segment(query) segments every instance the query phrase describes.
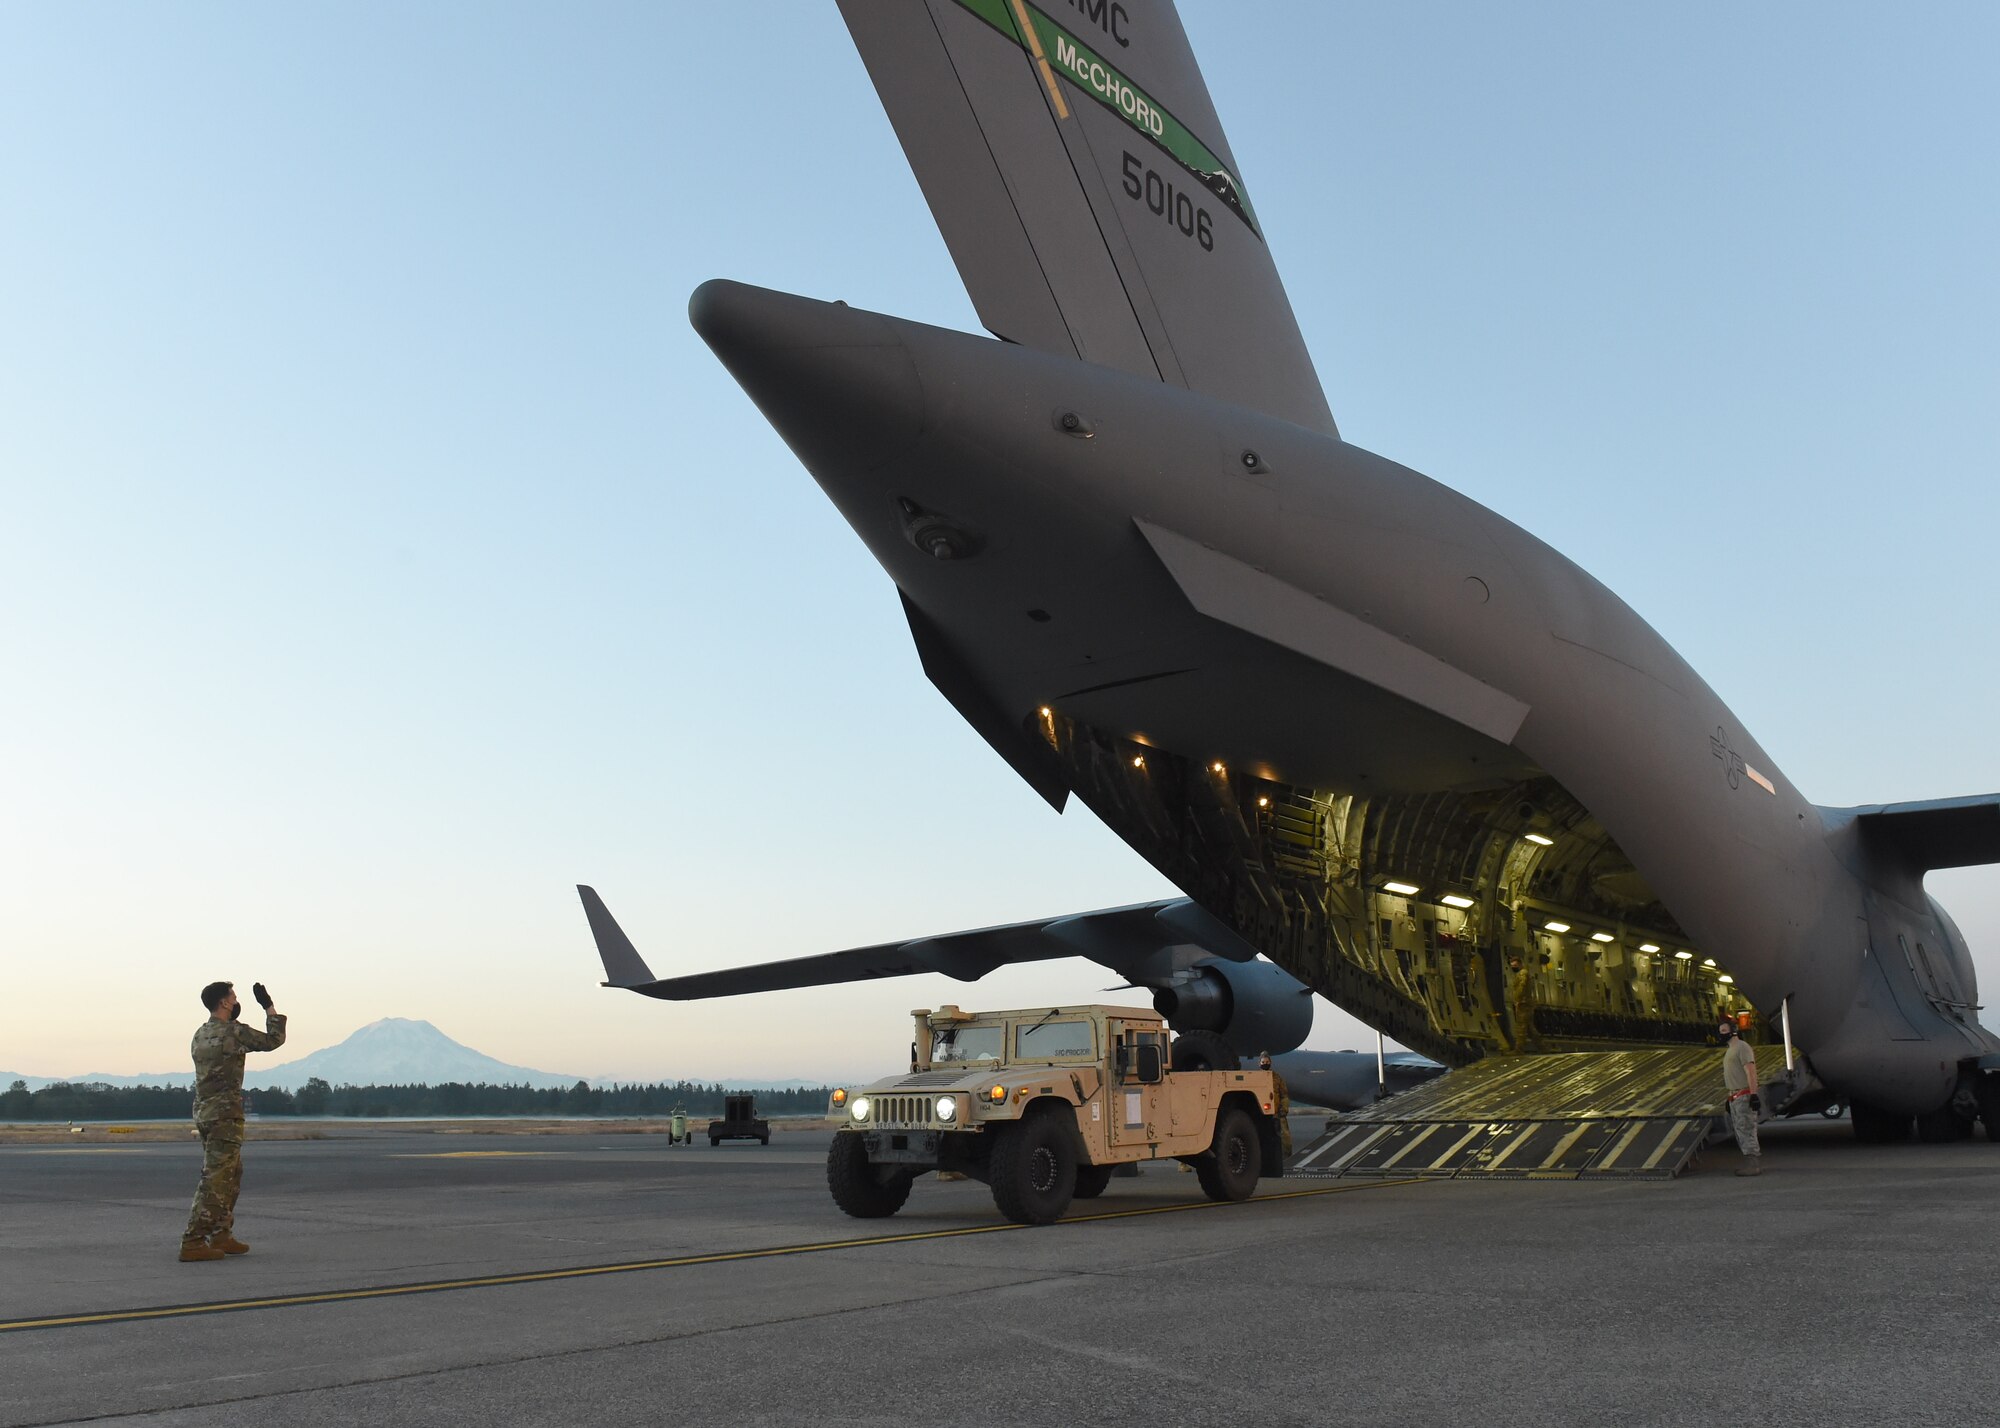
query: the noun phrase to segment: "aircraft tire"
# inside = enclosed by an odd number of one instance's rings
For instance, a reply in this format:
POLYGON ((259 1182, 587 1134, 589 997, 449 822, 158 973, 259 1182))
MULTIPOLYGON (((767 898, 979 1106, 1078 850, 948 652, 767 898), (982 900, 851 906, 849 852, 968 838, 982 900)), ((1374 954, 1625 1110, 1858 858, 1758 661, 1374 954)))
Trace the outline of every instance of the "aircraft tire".
POLYGON ((1211 1031, 1195 1030, 1182 1033, 1175 1038, 1171 1046, 1170 1066, 1172 1071, 1209 1070, 1215 1071, 1240 1069, 1241 1058, 1221 1035, 1211 1031))
POLYGON ((1971 1127, 1948 1102, 1944 1107, 1918 1115, 1915 1119, 1918 1139, 1925 1144, 1941 1144, 1952 1143, 1967 1137, 1971 1127))
POLYGON ((1075 1199, 1094 1199, 1101 1195, 1109 1185, 1114 1167, 1107 1165, 1086 1165, 1077 1167, 1074 1194, 1075 1199))
POLYGON ((1238 1106, 1230 1106, 1218 1118, 1212 1152, 1194 1161, 1198 1180, 1207 1198, 1217 1201, 1243 1201, 1254 1192, 1262 1169, 1262 1148, 1255 1123, 1249 1114, 1238 1106))
POLYGON ((1975 1091, 1981 1119, 1984 1123, 1987 1137, 1990 1142, 2000 1144, 2000 1073, 1988 1072, 1975 1083, 1975 1091))
POLYGON ((1020 1224, 1051 1224, 1067 1210, 1075 1193, 1078 1169, 1072 1130, 1047 1111, 1032 1111, 1019 1122, 997 1134, 990 1152, 989 1182, 997 1208, 1006 1218, 1020 1224))
POLYGON ((1855 1139, 1864 1144, 1884 1144, 1903 1143, 1909 1139, 1912 1118, 1883 1110, 1863 1102, 1850 1102, 1850 1113, 1855 1139))
POLYGON ((908 1199, 914 1176, 905 1171, 892 1172, 886 1180, 868 1159, 861 1135, 853 1132, 835 1133, 829 1148, 827 1166, 827 1183, 834 1202, 847 1214, 856 1218, 882 1218, 895 1214, 908 1199))

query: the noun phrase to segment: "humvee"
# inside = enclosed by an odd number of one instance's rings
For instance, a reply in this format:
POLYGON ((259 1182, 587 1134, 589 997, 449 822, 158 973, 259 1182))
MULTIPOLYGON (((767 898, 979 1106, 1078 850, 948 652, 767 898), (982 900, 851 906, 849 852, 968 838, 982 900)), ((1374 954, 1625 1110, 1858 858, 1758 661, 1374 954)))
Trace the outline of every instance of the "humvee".
POLYGON ((1170 1042, 1166 1022, 1152 1010, 1100 1005, 971 1013, 949 1006, 916 1010, 909 1074, 858 1089, 836 1088, 830 1096, 829 1115, 840 1124, 829 1149, 827 1179, 834 1200, 847 1214, 866 1219, 892 1215, 903 1206, 919 1174, 955 1170, 989 1185, 1001 1214, 1021 1224, 1047 1224, 1061 1217, 1073 1199, 1101 1195, 1118 1166, 1174 1159, 1193 1166, 1202 1191, 1214 1200, 1245 1200, 1261 1177, 1283 1171, 1271 1072, 1238 1069, 1238 1057, 1213 1033, 1189 1032, 1170 1042))

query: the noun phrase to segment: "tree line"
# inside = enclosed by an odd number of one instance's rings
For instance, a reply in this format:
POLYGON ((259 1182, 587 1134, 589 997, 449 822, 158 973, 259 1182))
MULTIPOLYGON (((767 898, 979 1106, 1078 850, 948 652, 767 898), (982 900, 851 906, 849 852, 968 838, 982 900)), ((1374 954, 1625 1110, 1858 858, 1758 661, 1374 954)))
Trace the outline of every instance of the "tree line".
MULTIPOLYGON (((722 1083, 680 1082, 592 1086, 582 1080, 567 1088, 477 1084, 335 1086, 313 1077, 295 1092, 279 1089, 245 1091, 246 1110, 252 1115, 322 1117, 621 1116, 665 1116, 679 1109, 694 1117, 721 1116, 727 1091, 722 1083)), ((193 1095, 188 1087, 121 1087, 95 1083, 55 1083, 34 1092, 18 1079, 0 1097, 0 1121, 35 1121, 179 1119, 189 1117, 193 1095)), ((824 1115, 831 1087, 752 1089, 759 1116, 824 1115)))

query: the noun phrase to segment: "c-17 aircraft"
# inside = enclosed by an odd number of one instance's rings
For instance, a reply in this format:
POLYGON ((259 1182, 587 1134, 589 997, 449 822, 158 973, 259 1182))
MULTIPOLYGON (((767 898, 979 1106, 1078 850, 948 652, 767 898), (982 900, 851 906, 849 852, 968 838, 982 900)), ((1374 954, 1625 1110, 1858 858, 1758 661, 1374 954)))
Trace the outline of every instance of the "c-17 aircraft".
POLYGON ((675 1000, 933 971, 972 981, 1005 962, 1084 955, 1147 989, 1177 1027, 1215 1030, 1240 1052, 1297 1047, 1310 1025, 1310 990, 1448 1067, 1506 1053, 1698 1047, 1721 1014, 1748 1017, 1799 1057, 1796 1086, 1849 1103, 1861 1139, 1956 1138, 1980 1118, 2000 1141, 2000 1039, 1979 1023, 1974 970, 1958 928, 1923 887, 1928 870, 2000 862, 2000 794, 1841 809, 1814 806, 1696 672, 1621 599, 1555 549, 1443 484, 1341 439, 1181 23, 1168 0, 840 0, 842 13, 991 340, 721 280, 693 294, 691 321, 894 580, 926 675, 994 750, 1058 812, 1073 794, 1181 890, 1182 898, 683 977, 656 979, 592 892, 583 893, 611 985, 675 1000))

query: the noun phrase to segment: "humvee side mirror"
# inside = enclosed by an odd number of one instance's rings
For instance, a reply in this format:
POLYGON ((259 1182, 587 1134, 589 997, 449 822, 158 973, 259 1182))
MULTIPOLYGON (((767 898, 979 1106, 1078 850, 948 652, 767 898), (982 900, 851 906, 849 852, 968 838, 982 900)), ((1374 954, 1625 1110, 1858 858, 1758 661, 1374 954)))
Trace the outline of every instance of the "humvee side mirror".
POLYGON ((1141 1084, 1158 1084, 1164 1079, 1161 1049, 1157 1044, 1140 1044, 1136 1049, 1136 1080, 1141 1084))

